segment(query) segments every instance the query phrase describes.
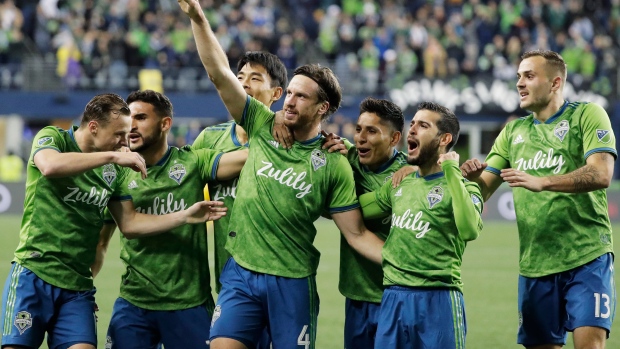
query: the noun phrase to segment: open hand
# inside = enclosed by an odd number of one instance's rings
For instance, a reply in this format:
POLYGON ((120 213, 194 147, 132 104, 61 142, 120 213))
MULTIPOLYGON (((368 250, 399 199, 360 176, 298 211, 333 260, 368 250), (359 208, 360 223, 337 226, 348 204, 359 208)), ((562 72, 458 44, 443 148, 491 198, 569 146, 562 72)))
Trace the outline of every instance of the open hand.
POLYGON ((203 222, 217 220, 226 215, 227 209, 221 201, 200 201, 191 206, 186 210, 187 216, 187 223, 192 224, 205 223, 203 222))

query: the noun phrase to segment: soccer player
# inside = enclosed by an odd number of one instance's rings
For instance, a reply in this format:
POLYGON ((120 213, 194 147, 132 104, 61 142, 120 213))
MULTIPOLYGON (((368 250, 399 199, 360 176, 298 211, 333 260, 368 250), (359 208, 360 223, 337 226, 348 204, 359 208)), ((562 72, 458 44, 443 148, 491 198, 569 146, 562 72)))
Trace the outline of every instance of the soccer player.
MULTIPOLYGON (((281 97, 287 82, 287 72, 285 67, 278 57, 268 52, 251 51, 244 54, 237 66, 237 78, 242 84, 247 94, 269 107, 281 97)), ((233 120, 229 122, 205 128, 196 139, 192 146, 198 149, 213 149, 226 152, 247 148, 249 140, 246 131, 233 120)), ((222 270, 230 255, 225 249, 225 245, 228 235, 229 215, 213 222, 214 236, 214 250, 216 290, 219 294, 221 287, 219 279, 222 270)), ((213 200, 222 201, 227 208, 231 211, 236 195, 238 178, 226 181, 217 181, 209 182, 208 192, 213 200)))
POLYGON ((228 66, 228 60, 210 27, 198 2, 193 0, 180 0, 179 4, 192 20, 192 27, 201 59, 210 77, 233 118, 249 133, 250 155, 240 177, 226 247, 232 255, 221 274, 222 287, 213 316, 211 332, 211 347, 215 349, 224 348, 253 348, 263 329, 267 326, 274 347, 314 347, 315 343, 318 306, 315 277, 320 254, 312 244, 316 233, 313 223, 325 209, 329 209, 336 224, 357 251, 380 264, 380 250, 383 242, 364 227, 355 192, 352 171, 346 159, 336 153, 327 153, 321 149, 320 122, 339 108, 341 97, 340 87, 332 71, 317 65, 307 65, 297 68, 288 86, 284 106, 284 123, 292 130, 296 140, 291 150, 282 148, 271 134, 275 114, 263 104, 249 96, 228 66))
POLYGON ((391 212, 391 229, 383 250, 383 284, 385 288, 378 317, 378 324, 374 348, 464 348, 466 331, 465 310, 463 300, 460 268, 466 243, 477 238, 482 228, 481 212, 482 202, 478 185, 463 178, 458 167, 458 153, 448 151, 456 143, 459 133, 459 124, 457 118, 449 109, 431 102, 425 102, 420 104, 411 124, 408 135, 408 163, 420 167, 417 172, 404 178, 397 188, 393 188, 390 180, 375 192, 362 195, 360 199, 365 218, 377 218, 391 212))
MULTIPOLYGON (((211 294, 206 225, 184 225, 172 230, 167 234, 131 240, 121 236, 121 258, 126 267, 121 284, 119 297, 115 303, 108 331, 107 344, 112 348, 157 348, 161 342, 167 349, 204 347, 209 339, 209 329, 214 302, 211 294)), ((155 91, 148 90, 132 92, 127 99, 133 122, 129 138, 129 148, 144 157, 148 176, 144 181, 134 175, 127 176, 122 185, 127 186, 139 213, 164 214, 176 211, 202 200, 203 194, 196 188, 202 188, 209 181, 217 179, 224 180, 237 177, 247 158, 247 150, 226 153, 205 149, 194 149, 189 146, 179 148, 169 146, 167 137, 173 121, 173 106, 167 97, 155 91)), ((107 223, 101 236, 110 236, 117 226, 107 223)))
MULTIPOLYGON (((404 117, 401 109, 391 101, 368 97, 361 102, 354 138, 355 146, 349 146, 347 157, 353 170, 356 186, 356 192, 358 196, 378 189, 391 178, 394 173, 407 164, 407 155, 395 149, 400 142, 404 123, 404 117)), ((344 348, 373 348, 377 325, 377 318, 383 291, 383 274, 381 265, 373 263, 356 252, 342 236, 341 240, 339 289, 342 295, 346 297, 345 309, 344 348)), ((390 218, 384 218, 364 220, 365 225, 383 240, 387 239, 390 229, 390 218)))
POLYGON ((616 295, 613 278, 613 244, 605 190, 610 184, 613 175, 614 161, 617 156, 614 134, 607 114, 603 108, 593 103, 564 101, 563 90, 566 80, 566 64, 560 55, 551 51, 529 51, 524 54, 517 73, 521 108, 529 110, 532 114, 508 123, 497 138, 484 164, 474 158, 465 162, 460 169, 468 178, 480 184, 484 200, 488 199, 504 180, 512 187, 520 242, 518 301, 519 319, 518 343, 528 348, 560 348, 565 344, 567 331, 572 331, 576 348, 604 348, 614 317, 616 295))
POLYGON ((93 263, 103 221, 103 209, 108 207, 125 236, 134 238, 159 234, 186 223, 196 224, 221 217, 226 211, 219 202, 200 202, 171 214, 156 216, 136 212, 128 188, 122 184, 130 169, 141 172, 139 178, 146 176, 145 160, 137 153, 114 151, 126 145, 131 126, 128 106, 120 96, 113 94, 103 94, 94 97, 86 106, 80 126, 64 130, 54 127, 45 127, 35 137, 27 171, 26 196, 19 243, 3 293, 2 323, 3 327, 2 348, 39 348, 47 331, 49 348, 95 349, 97 343, 94 310, 94 289, 90 267, 93 263))

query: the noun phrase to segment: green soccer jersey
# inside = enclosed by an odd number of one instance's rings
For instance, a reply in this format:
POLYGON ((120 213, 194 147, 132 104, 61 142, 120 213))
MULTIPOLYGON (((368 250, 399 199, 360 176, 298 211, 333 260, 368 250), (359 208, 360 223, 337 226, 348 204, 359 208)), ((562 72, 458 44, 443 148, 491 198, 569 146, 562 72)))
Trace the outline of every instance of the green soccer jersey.
POLYGON ((250 141, 250 154, 242 171, 230 223, 230 231, 226 247, 238 264, 245 268, 256 272, 292 278, 300 278, 315 274, 320 254, 313 244, 316 233, 314 222, 325 209, 336 213, 358 208, 358 204, 351 167, 346 158, 338 153, 329 153, 321 149, 322 140, 320 136, 305 142, 295 142, 291 150, 283 149, 271 135, 275 114, 264 105, 249 96, 244 112, 242 125, 248 133, 250 141))
MULTIPOLYGON (((225 181, 215 181, 209 182, 208 186, 211 200, 222 201, 228 209, 228 214, 216 221, 213 221, 214 234, 215 286, 218 293, 221 289, 221 284, 219 280, 221 272, 230 255, 226 250, 225 246, 229 231, 228 226, 237 190, 238 178, 225 181)), ((214 149, 223 152, 228 152, 243 149, 249 145, 240 143, 236 134, 236 123, 232 121, 225 123, 208 127, 202 131, 193 144, 192 147, 196 149, 214 149)))
POLYGON ((479 233, 482 228, 481 214, 482 202, 479 186, 472 182, 468 182, 462 177, 456 161, 445 161, 442 167, 443 171, 420 178, 417 172, 406 177, 397 188, 392 188, 391 179, 375 192, 375 199, 380 209, 391 213, 391 230, 382 251, 384 279, 384 286, 397 285, 411 287, 445 287, 459 289, 462 293, 461 264, 467 238, 464 237, 472 234, 468 230, 474 230, 479 233), (451 170, 450 177, 443 174, 451 170), (463 214, 468 209, 468 214, 463 214))
MULTIPOLYGON (((130 240, 121 235, 121 259, 126 267, 120 287, 120 297, 141 308, 152 310, 180 310, 204 304, 213 309, 213 300, 211 294, 206 224, 185 224, 163 234, 130 240)), ((186 209, 195 203, 203 200, 203 193, 199 190, 209 181, 215 179, 221 153, 213 150, 202 149, 198 150, 186 146, 182 148, 170 147, 162 159, 156 164, 147 168, 148 177, 142 181, 140 173, 134 172, 126 178, 123 184, 132 196, 136 211, 143 214, 164 215, 186 209)))
MULTIPOLYGON (((383 274, 381 266, 369 260, 358 253, 348 244, 345 238, 341 235, 339 289, 342 295, 350 299, 361 301, 380 303, 383 292, 383 274)), ((404 153, 395 151, 394 156, 385 164, 375 171, 371 171, 360 163, 357 149, 354 147, 349 149, 348 158, 353 170, 357 196, 377 190, 385 183, 390 180, 395 172, 407 163, 407 157, 404 153)), ((364 222, 367 228, 385 241, 389 234, 391 223, 391 217, 372 219, 366 219, 364 222)))
MULTIPOLYGON (((520 273, 527 277, 539 277, 568 270, 584 264, 607 252, 613 252, 611 227, 608 215, 607 199, 605 189, 584 193, 532 192, 524 188, 512 188, 520 242, 520 273)), ((507 124, 496 140, 486 160, 488 164, 487 171, 499 175, 501 169, 512 167, 537 177, 567 174, 585 165, 587 157, 598 152, 609 152, 616 158, 615 139, 606 111, 594 103, 566 102, 561 109, 543 124, 530 115, 507 124)))
POLYGON ((74 136, 77 125, 68 130, 52 127, 45 127, 35 136, 27 169, 26 193, 20 235, 20 241, 15 253, 14 261, 31 270, 39 277, 49 284, 65 289, 80 291, 93 289, 93 282, 90 267, 94 261, 101 228, 103 224, 103 211, 109 200, 120 200, 129 199, 127 191, 121 184, 128 171, 113 164, 108 164, 75 176, 56 178, 45 178, 34 163, 34 157, 37 152, 44 149, 53 149, 62 153, 81 153, 74 136))

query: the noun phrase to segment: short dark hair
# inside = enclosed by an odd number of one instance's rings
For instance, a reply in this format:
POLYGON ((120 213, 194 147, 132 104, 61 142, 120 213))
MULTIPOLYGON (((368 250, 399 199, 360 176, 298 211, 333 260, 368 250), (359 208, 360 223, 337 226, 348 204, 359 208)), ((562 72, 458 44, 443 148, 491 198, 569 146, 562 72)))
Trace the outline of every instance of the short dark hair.
POLYGON ((329 110, 323 115, 322 120, 324 120, 339 109, 342 98, 342 93, 340 85, 333 71, 327 67, 322 66, 318 64, 306 64, 295 69, 293 75, 303 75, 315 81, 318 85, 318 95, 319 101, 327 101, 329 104, 329 110))
POLYGON ((376 99, 371 97, 367 97, 361 102, 359 111, 360 115, 365 112, 376 114, 381 120, 387 122, 396 131, 402 132, 404 125, 404 117, 402 109, 392 102, 385 99, 376 99))
POLYGON ((282 61, 275 55, 269 52, 257 51, 246 51, 237 64, 237 69, 238 73, 246 64, 252 65, 257 64, 264 67, 271 79, 271 87, 280 87, 284 90, 288 82, 287 71, 282 61))
POLYGON ((135 91, 129 94, 127 98, 127 103, 128 105, 136 101, 148 103, 152 105, 154 109, 158 116, 163 117, 170 116, 172 119, 173 115, 173 108, 172 104, 168 98, 161 93, 151 90, 138 90, 140 91, 135 91))
POLYGON ((532 50, 524 53, 521 57, 522 60, 532 57, 540 56, 544 58, 547 65, 554 69, 555 71, 559 73, 563 81, 567 80, 566 79, 567 73, 567 66, 564 60, 560 54, 556 52, 549 50, 532 50))
POLYGON ((122 115, 127 116, 131 114, 126 101, 120 96, 114 93, 98 94, 90 100, 86 106, 81 119, 81 125, 87 124, 91 121, 96 121, 103 126, 107 124, 112 117, 112 114, 117 115, 122 115))
POLYGON ((460 129, 460 125, 458 120, 455 114, 449 109, 443 106, 433 102, 423 102, 418 105, 418 110, 428 110, 436 113, 440 115, 441 117, 437 123, 438 130, 440 135, 448 133, 452 134, 452 141, 446 146, 446 151, 450 151, 455 144, 457 143, 459 135, 460 129))

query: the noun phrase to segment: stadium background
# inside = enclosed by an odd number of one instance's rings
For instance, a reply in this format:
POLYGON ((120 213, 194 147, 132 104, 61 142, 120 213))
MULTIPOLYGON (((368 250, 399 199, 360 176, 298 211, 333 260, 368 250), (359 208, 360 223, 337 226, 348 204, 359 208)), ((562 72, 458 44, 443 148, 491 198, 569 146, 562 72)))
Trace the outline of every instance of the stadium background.
MULTIPOLYGON (((514 84, 520 53, 534 48, 551 49, 560 52, 568 63, 569 79, 565 92, 568 101, 593 100, 608 110, 616 134, 620 134, 620 99, 618 67, 620 28, 620 0, 445 0, 441 1, 369 0, 200 0, 233 68, 245 50, 266 50, 278 54, 289 70, 304 63, 319 63, 330 66, 338 76, 344 91, 343 107, 323 127, 351 139, 360 100, 367 95, 392 99, 405 110, 408 123, 421 100, 434 100, 455 110, 462 123, 463 134, 457 149, 462 158, 484 157, 505 121, 525 113, 518 108, 518 97, 514 84)), ((113 91, 123 96, 138 88, 151 88, 165 92, 175 106, 175 124, 170 140, 175 146, 190 143, 205 126, 227 120, 227 113, 199 61, 188 19, 178 12, 175 0, 0 0, 0 158, 11 152, 26 160, 32 138, 40 128, 51 124, 66 127, 77 122, 87 101, 96 93, 113 91)), ((515 348, 518 244, 515 225, 500 211, 512 208, 509 200, 487 204, 486 226, 480 239, 468 245, 463 268, 469 332, 467 348, 515 348)), ((318 221, 317 245, 323 254, 317 279, 322 303, 319 322, 318 348, 342 348, 343 297, 337 291, 338 257, 338 233, 331 222, 318 221)), ((0 276, 5 275, 18 238, 21 183, 16 184, 0 183, 0 276)), ((104 269, 96 281, 100 308, 100 347, 118 288, 122 266, 118 257, 118 238, 114 238, 104 269)), ((620 187, 615 182, 610 193, 610 213, 614 221, 619 220, 620 187)), ((620 348, 620 325, 615 326, 608 348, 620 348)))

